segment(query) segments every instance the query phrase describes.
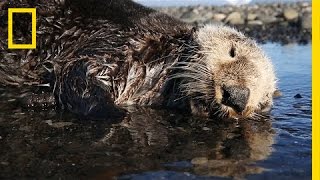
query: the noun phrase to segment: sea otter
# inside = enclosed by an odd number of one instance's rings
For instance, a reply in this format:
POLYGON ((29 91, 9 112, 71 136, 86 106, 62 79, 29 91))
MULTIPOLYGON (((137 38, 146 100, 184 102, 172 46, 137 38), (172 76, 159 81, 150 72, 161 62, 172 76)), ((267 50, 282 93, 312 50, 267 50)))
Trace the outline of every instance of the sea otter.
MULTIPOLYGON (((31 94, 33 100, 45 99, 47 95, 53 95, 58 107, 65 109, 82 116, 90 116, 103 111, 107 116, 127 105, 134 105, 174 109, 198 115, 237 118, 247 118, 254 117, 270 109, 276 80, 271 62, 254 40, 250 39, 240 32, 230 27, 219 25, 208 25, 201 27, 195 27, 152 9, 148 8, 129 0, 28 0, 14 1, 4 0, 0 5, 0 82, 2 86, 15 87, 19 89, 27 89, 31 94), (35 7, 37 11, 37 48, 32 50, 10 50, 7 46, 7 8, 35 7)), ((31 37, 31 23, 27 15, 13 18, 14 40, 17 44, 30 41, 31 37)))

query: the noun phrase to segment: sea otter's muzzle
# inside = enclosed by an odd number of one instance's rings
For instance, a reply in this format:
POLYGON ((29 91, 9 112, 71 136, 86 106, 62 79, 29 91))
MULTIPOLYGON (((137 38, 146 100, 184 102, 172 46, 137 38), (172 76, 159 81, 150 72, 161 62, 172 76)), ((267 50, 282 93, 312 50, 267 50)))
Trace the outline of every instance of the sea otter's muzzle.
POLYGON ((222 104, 223 104, 232 108, 237 112, 240 113, 242 113, 246 108, 247 103, 249 98, 250 92, 250 91, 248 88, 240 86, 224 86, 222 89, 223 96, 222 100, 222 104))

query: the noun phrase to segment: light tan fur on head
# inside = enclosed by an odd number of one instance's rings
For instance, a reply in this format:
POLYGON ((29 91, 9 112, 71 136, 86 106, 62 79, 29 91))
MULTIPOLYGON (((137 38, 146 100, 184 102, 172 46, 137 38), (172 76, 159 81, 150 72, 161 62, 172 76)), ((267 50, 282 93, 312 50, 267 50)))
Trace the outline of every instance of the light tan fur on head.
POLYGON ((254 117, 257 112, 261 112, 265 108, 270 108, 272 104, 272 95, 275 90, 276 79, 272 65, 269 59, 253 39, 248 38, 238 31, 230 27, 218 25, 207 25, 199 29, 195 37, 200 47, 201 58, 194 58, 192 63, 184 68, 188 70, 187 76, 192 77, 183 86, 185 91, 189 96, 201 98, 211 101, 212 106, 220 110, 220 116, 227 116, 235 118, 248 117, 254 117), (222 103, 223 93, 221 89, 226 86, 236 86, 248 88, 250 91, 249 97, 244 111, 240 113, 222 103))

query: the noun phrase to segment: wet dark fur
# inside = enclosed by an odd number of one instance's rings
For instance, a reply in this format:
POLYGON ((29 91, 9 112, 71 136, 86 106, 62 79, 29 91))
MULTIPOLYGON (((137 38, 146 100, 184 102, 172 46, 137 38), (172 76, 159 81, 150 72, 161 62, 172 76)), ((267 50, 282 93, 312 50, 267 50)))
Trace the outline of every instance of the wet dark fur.
MULTIPOLYGON (((194 30, 190 26, 168 16, 127 0, 29 0, 13 1, 5 0, 0 3, 0 85, 5 86, 12 86, 21 89, 29 88, 33 98, 38 94, 54 94, 58 106, 81 115, 89 115, 99 111, 116 110, 113 102, 117 99, 116 104, 121 104, 130 98, 135 104, 162 107, 162 106, 186 109, 186 99, 176 101, 180 95, 175 86, 175 82, 167 79, 173 71, 169 69, 175 62, 188 60, 197 46, 192 35, 194 30), (7 50, 7 9, 11 7, 37 7, 37 50, 7 50), (162 69, 146 83, 148 69, 156 66, 162 69), (127 84, 128 72, 133 68, 139 74, 131 84, 127 84), (96 78, 99 74, 110 79, 101 82, 96 78), (160 67, 159 62, 164 62, 160 67)), ((30 22, 15 18, 15 34, 23 34, 21 41, 29 41, 31 33, 20 33, 16 31, 30 31, 30 22)))

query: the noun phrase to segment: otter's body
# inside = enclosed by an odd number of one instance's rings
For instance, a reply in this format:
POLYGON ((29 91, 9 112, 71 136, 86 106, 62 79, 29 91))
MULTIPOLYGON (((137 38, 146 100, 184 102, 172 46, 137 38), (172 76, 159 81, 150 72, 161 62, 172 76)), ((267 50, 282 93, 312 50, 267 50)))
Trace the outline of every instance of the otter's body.
MULTIPOLYGON (((115 109, 122 105, 132 105, 176 108, 191 111, 196 114, 211 115, 221 112, 233 117, 251 116, 253 112, 263 109, 262 106, 271 106, 275 79, 271 64, 254 42, 238 32, 230 28, 218 26, 208 26, 198 29, 158 12, 127 0, 116 1, 108 0, 79 0, 75 1, 53 0, 23 0, 19 2, 4 1, 0 5, 1 13, 0 30, 0 84, 7 86, 14 86, 22 89, 26 88, 36 94, 41 90, 53 94, 59 106, 78 114, 87 115, 100 111, 115 109), (7 50, 7 9, 11 7, 37 7, 37 50, 7 50), (265 85, 261 85, 261 81, 266 81, 265 85)), ((27 33, 30 29, 30 22, 19 19, 14 19, 14 33, 21 36, 17 43, 31 40, 31 33, 27 33)))

